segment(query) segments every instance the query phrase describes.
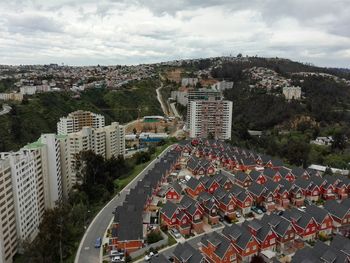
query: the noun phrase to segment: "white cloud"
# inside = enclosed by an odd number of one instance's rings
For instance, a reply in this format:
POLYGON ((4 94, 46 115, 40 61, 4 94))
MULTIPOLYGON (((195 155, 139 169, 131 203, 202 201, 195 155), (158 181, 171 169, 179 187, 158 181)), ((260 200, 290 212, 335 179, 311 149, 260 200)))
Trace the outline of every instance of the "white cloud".
POLYGON ((28 64, 62 62, 69 64, 124 64, 154 62, 182 58, 216 56, 241 53, 252 55, 285 57, 328 66, 349 66, 350 31, 347 27, 350 23, 349 13, 350 8, 345 1, 337 0, 331 6, 327 0, 290 0, 282 1, 276 0, 258 1, 226 0, 178 0, 171 1, 139 0, 103 0, 98 2, 91 0, 19 0, 0 2, 0 64, 28 64))

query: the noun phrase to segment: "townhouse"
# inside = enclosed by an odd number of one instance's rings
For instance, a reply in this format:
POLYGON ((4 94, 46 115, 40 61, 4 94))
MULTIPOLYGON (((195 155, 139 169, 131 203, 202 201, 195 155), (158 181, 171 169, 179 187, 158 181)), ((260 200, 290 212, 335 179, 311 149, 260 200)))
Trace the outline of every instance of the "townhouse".
POLYGON ((246 221, 241 225, 243 226, 255 237, 258 243, 259 247, 259 251, 267 250, 276 251, 276 240, 277 236, 273 230, 272 232, 272 227, 268 224, 262 224, 261 220, 254 219, 250 221, 246 221))
POLYGON ((305 213, 307 213, 310 215, 314 218, 317 225, 317 230, 318 234, 323 234, 321 235, 327 236, 331 235, 333 226, 333 220, 329 212, 326 210, 317 206, 313 205, 307 205, 306 208, 305 213))
POLYGON ((342 227, 344 226, 348 226, 350 223, 350 208, 347 204, 349 199, 345 199, 343 202, 345 201, 345 203, 339 203, 335 200, 329 200, 325 202, 324 207, 329 213, 331 216, 333 220, 333 225, 334 229, 338 230, 342 227))
POLYGON ((207 262, 214 263, 233 263, 237 262, 237 252, 235 248, 231 242, 230 239, 223 235, 216 232, 210 234, 206 234, 201 238, 200 245, 200 249, 205 258, 207 262))
POLYGON ((222 233, 225 237, 229 239, 231 243, 235 248, 237 252, 237 261, 240 262, 250 262, 253 256, 258 254, 259 249, 259 245, 257 240, 256 239, 247 229, 242 226, 241 226, 234 224, 230 226, 226 226, 222 231, 222 233))
POLYGON ((298 236, 305 241, 310 240, 314 240, 316 237, 317 231, 318 231, 316 222, 312 215, 301 210, 294 208, 291 209, 284 212, 283 217, 290 221, 293 225, 295 229, 298 236))
POLYGON ((176 263, 180 263, 184 262, 189 263, 204 263, 204 258, 202 254, 196 249, 187 242, 183 243, 178 243, 173 252, 174 258, 174 262, 176 263))
POLYGON ((293 257, 291 263, 307 262, 335 262, 344 263, 349 262, 350 257, 349 256, 349 251, 350 243, 349 239, 344 238, 337 235, 332 242, 328 245, 318 240, 313 247, 306 247, 302 249, 297 251, 293 257), (339 244, 341 241, 341 245, 339 244))
POLYGON ((273 231, 276 235, 276 250, 280 252, 282 252, 286 249, 294 246, 294 241, 296 233, 295 229, 293 225, 290 221, 283 217, 275 214, 271 214, 269 215, 265 214, 262 218, 261 221, 261 225, 269 225, 271 226, 273 231))

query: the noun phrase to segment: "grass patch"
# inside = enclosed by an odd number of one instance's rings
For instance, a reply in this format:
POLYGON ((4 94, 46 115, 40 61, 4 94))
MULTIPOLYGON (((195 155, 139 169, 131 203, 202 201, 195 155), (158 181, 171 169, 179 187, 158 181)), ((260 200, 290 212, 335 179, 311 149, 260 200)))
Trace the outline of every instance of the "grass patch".
POLYGON ((177 243, 177 242, 173 236, 168 233, 167 232, 168 238, 168 246, 171 246, 177 243))

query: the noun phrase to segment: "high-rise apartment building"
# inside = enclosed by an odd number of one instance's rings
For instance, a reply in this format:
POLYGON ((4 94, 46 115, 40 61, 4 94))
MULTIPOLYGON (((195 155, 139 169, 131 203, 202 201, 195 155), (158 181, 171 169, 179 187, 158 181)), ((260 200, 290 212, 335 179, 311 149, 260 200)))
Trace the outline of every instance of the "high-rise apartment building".
POLYGON ((5 162, 9 161, 9 166, 11 170, 12 185, 16 223, 17 233, 18 240, 28 240, 32 241, 36 236, 38 232, 38 229, 42 216, 44 208, 44 187, 40 177, 42 177, 42 168, 40 164, 40 155, 39 151, 31 151, 23 149, 15 153, 1 153, 1 157, 5 162))
POLYGON ((187 99, 187 120, 186 125, 188 130, 191 130, 190 124, 191 126, 190 117, 190 105, 192 101, 199 100, 208 100, 209 98, 212 100, 222 100, 223 98, 221 92, 217 90, 210 89, 206 89, 202 88, 204 89, 193 90, 189 90, 188 92, 187 99))
POLYGON ((67 140, 68 168, 68 173, 70 177, 69 184, 65 183, 63 184, 67 185, 71 185, 66 189, 70 189, 74 184, 78 183, 78 179, 76 175, 76 158, 79 153, 85 151, 92 150, 95 154, 99 154, 107 159, 111 158, 112 156, 116 157, 120 155, 124 155, 125 151, 125 127, 114 121, 111 125, 96 129, 89 127, 84 127, 80 132, 71 133, 67 135, 67 140))
POLYGON ((212 136, 217 139, 231 139, 232 112, 232 102, 224 100, 216 100, 215 97, 209 98, 206 100, 193 100, 189 105, 189 129, 190 137, 193 138, 197 137, 202 138, 206 138, 212 136))
POLYGON ((13 257, 17 251, 18 243, 16 225, 16 219, 14 203, 12 184, 11 169, 10 160, 7 158, 4 159, 0 158, 0 212, 0 262, 7 263, 11 263, 13 257))
POLYGON ((87 111, 78 110, 78 111, 73 112, 68 114, 68 115, 69 116, 60 118, 60 120, 57 124, 57 133, 61 135, 62 134, 67 134, 80 131, 83 127, 101 128, 105 126, 105 119, 103 115, 94 113, 87 111))

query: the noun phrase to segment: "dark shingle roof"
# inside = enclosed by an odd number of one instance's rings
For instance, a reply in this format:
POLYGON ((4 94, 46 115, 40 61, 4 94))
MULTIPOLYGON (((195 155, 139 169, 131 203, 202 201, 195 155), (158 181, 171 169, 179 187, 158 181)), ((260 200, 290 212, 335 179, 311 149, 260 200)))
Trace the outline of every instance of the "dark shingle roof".
POLYGON ((348 212, 350 210, 347 207, 341 204, 340 204, 335 200, 327 200, 324 205, 324 207, 331 215, 335 216, 340 219, 343 219, 348 212))
POLYGON ((193 177, 192 176, 188 182, 187 180, 186 186, 190 188, 191 190, 195 190, 201 182, 197 179, 193 177))
POLYGON ((327 210, 323 208, 318 207, 314 205, 310 205, 306 206, 306 213, 310 214, 316 221, 318 224, 322 224, 322 223, 328 214, 329 214, 327 210))
POLYGON ((161 212, 162 213, 168 218, 171 219, 174 214, 178 208, 178 206, 174 203, 170 201, 167 201, 165 205, 162 207, 161 212))
POLYGON ((186 242, 184 243, 178 243, 173 252, 174 256, 181 262, 192 263, 198 263, 202 262, 203 258, 203 257, 200 252, 190 245, 190 244, 186 242))
POLYGON ((214 252, 218 257, 223 258, 226 252, 230 246, 230 240, 223 235, 217 233, 217 232, 213 232, 210 234, 206 234, 202 237, 201 242, 203 245, 207 246, 209 242, 210 243, 213 244, 216 248, 215 252, 214 252))
POLYGON ((266 189, 264 186, 255 182, 251 182, 253 183, 247 188, 249 189, 247 189, 249 193, 254 195, 255 196, 259 197, 263 194, 266 189))
POLYGON ((233 225, 225 227, 222 232, 226 237, 230 239, 235 240, 235 244, 242 249, 245 249, 247 245, 253 237, 251 233, 248 230, 241 226, 234 224, 233 225))

